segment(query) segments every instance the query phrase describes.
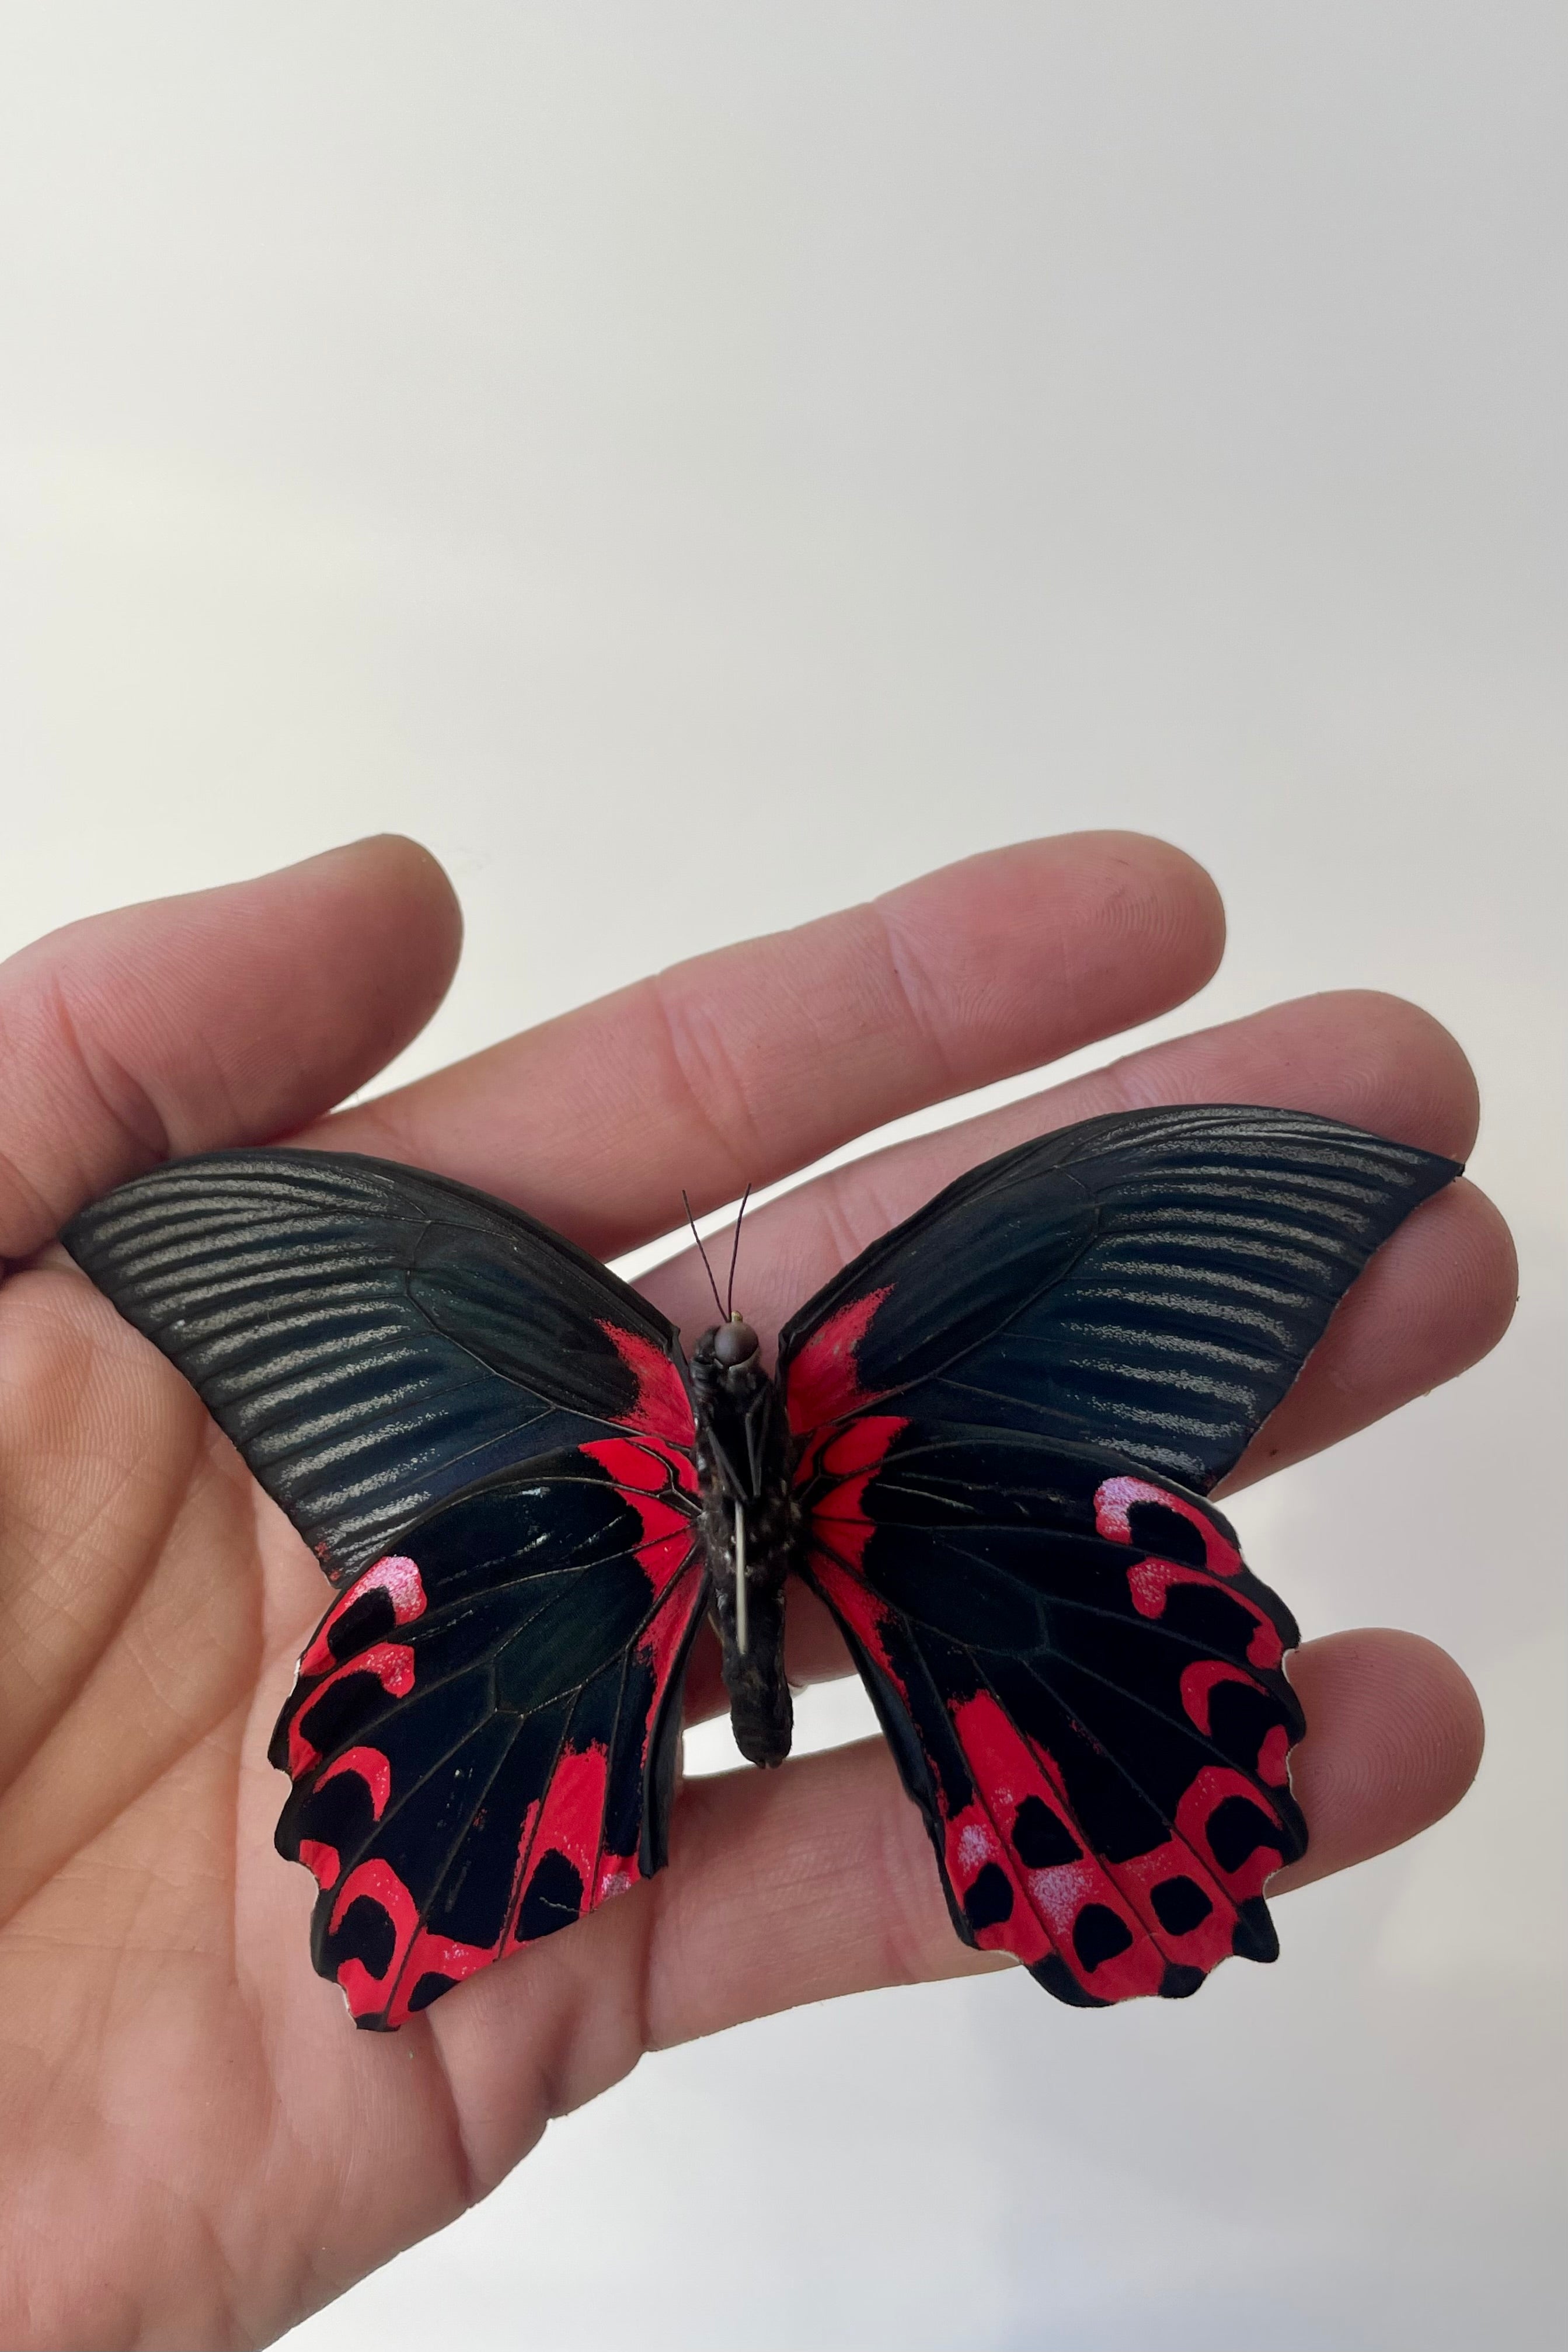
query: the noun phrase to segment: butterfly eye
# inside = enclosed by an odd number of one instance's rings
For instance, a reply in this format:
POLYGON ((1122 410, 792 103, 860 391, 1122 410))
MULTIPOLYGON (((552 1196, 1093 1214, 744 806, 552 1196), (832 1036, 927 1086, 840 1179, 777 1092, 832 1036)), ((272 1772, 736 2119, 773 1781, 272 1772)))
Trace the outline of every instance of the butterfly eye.
POLYGON ((713 1343, 714 1360, 723 1367, 735 1367, 757 1354, 760 1343, 755 1330, 741 1318, 734 1317, 716 1331, 713 1343))

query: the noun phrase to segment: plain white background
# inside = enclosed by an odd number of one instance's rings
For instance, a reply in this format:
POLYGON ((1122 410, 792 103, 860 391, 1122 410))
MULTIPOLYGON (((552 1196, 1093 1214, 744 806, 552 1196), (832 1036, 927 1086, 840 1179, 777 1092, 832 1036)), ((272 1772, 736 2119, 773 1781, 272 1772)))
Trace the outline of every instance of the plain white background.
MULTIPOLYGON (((621 2091, 563 2125, 490 2202, 297 2332, 299 2352, 405 2347, 963 2352, 1320 2352, 1555 2342, 1562 2116, 1561 1221, 1564 587, 1563 11, 1534 5, 73 5, 0 7, 0 945, 99 907, 241 875, 383 826, 415 832, 449 865, 470 923, 464 973, 405 1071, 426 1067, 692 949, 802 919, 959 855, 1032 833, 1107 823, 1161 831, 1208 862, 1229 901, 1233 947, 1199 1019, 1330 984, 1373 983, 1427 1003, 1476 1057, 1489 1105, 1474 1170, 1516 1223, 1525 1269, 1521 1319, 1487 1368, 1238 1505, 1247 1551, 1313 1633, 1360 1621, 1416 1625, 1455 1651, 1487 1700, 1491 1747, 1468 1802, 1421 1843, 1287 1901, 1280 1967, 1227 1969, 1195 2004, 1082 2018, 1011 1978, 875 1997, 794 2015, 651 2062, 621 2091)), ((812 1702, 816 1740, 861 1727, 850 1695, 812 1702)))

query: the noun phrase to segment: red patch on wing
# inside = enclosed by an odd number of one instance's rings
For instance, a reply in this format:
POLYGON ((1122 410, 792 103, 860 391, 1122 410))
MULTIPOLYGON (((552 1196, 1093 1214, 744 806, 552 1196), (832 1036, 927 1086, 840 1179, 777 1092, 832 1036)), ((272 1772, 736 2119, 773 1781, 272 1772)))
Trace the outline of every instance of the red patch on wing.
POLYGON ((341 1871, 341 1860, 336 1849, 321 1842, 301 1838, 299 1850, 300 1859, 317 1879, 319 1886, 325 1892, 335 1884, 341 1871))
POLYGON ((316 1786, 323 1786, 342 1773, 353 1773, 363 1781, 370 1794, 374 1817, 379 1821, 384 1809, 390 1790, 390 1765, 387 1758, 379 1750, 367 1747, 354 1747, 337 1758, 321 1771, 316 1786))
POLYGON ((402 2027, 414 2013, 410 2004, 425 1976, 434 1973, 453 1982, 461 1981, 490 1963, 497 1956, 497 1948, 479 1948, 421 1929, 413 1937, 401 1968, 396 1990, 387 2008, 385 2021, 389 2027, 402 2027))
POLYGON ((1235 1684, 1252 1691, 1262 1691, 1262 1686, 1241 1667, 1221 1659, 1205 1659, 1194 1661, 1182 1671, 1179 1686, 1182 1704, 1190 1720, 1205 1738, 1211 1737, 1210 1706, 1215 1687, 1222 1684, 1235 1684))
POLYGON ((329 1930, 338 1932, 352 1904, 364 1897, 385 1913, 393 1931, 393 1951, 387 1965, 379 1975, 374 1975, 357 1956, 344 1959, 338 1968, 337 1979, 356 2020, 378 2014, 384 2007, 419 1923, 413 1897, 391 1866, 380 1859, 370 1859, 357 1865, 343 1882, 331 1910, 329 1930))
POLYGON ((295 1780, 320 1759, 320 1753, 301 1727, 304 1720, 324 1693, 353 1675, 373 1675, 390 1696, 403 1696, 414 1686, 414 1651, 405 1643, 380 1643, 349 1658, 324 1677, 310 1693, 307 1704, 295 1714, 289 1727, 289 1770, 295 1780))
POLYGON ((609 1857, 606 1874, 598 1869, 608 1772, 608 1750, 597 1742, 584 1750, 563 1755, 541 1806, 533 1810, 520 1853, 520 1867, 513 1896, 513 1916, 505 1936, 517 1944, 534 1939, 525 1930, 524 1909, 529 1885, 545 1860, 562 1856, 582 1882, 581 1910, 592 1909, 602 1875, 616 1880, 616 1892, 637 1878, 637 1857, 609 1857))
POLYGON ((598 1327, 638 1381, 638 1394, 635 1405, 622 1419, 622 1424, 689 1450, 695 1443, 695 1426, 690 1402, 678 1368, 670 1357, 649 1340, 601 1318, 598 1327))
POLYGON ((863 1408, 873 1401, 859 1386, 856 1352, 879 1307, 889 1294, 890 1286, 886 1286, 842 1307, 822 1323, 789 1363, 786 1385, 786 1405, 791 1429, 798 1436, 863 1408))
POLYGON ((864 1415, 840 1429, 830 1428, 807 1445, 795 1468, 796 1489, 820 1479, 834 1482, 812 1509, 812 1525, 823 1530, 822 1540, 832 1545, 833 1551, 858 1570, 873 1528, 864 1508, 866 1492, 898 1435, 909 1425, 906 1418, 893 1415, 864 1415))

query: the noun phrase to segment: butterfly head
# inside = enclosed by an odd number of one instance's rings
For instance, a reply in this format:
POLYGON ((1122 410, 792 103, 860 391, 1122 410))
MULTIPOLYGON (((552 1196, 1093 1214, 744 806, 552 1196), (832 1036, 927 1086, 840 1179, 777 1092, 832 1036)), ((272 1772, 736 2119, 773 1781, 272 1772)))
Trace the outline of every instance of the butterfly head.
POLYGON ((710 1412, 724 1402, 743 1411, 769 1381, 761 1362, 759 1334, 743 1318, 733 1314, 723 1322, 705 1330, 693 1348, 691 1358, 692 1386, 698 1399, 710 1412))
POLYGON ((757 1357, 761 1346, 755 1329, 739 1315, 732 1313, 725 1323, 716 1328, 709 1336, 716 1362, 725 1370, 737 1369, 749 1363, 757 1357))

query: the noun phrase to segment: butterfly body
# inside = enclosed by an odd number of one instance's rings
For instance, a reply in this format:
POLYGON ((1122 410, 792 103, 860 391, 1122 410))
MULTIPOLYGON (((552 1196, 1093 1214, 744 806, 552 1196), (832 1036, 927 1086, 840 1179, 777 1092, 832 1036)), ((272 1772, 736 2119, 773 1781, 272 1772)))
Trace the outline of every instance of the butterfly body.
POLYGON ((795 1453, 783 1397, 761 1361, 757 1334, 742 1318, 734 1317, 701 1335, 689 1363, 696 1464, 702 1503, 701 1537, 713 1588, 710 1612, 718 1635, 736 1744, 747 1760, 763 1767, 782 1763, 790 1751, 794 1711, 784 1665, 784 1591, 788 1576, 798 1568, 804 1522, 795 1490, 795 1453))
POLYGON ((863 1252, 784 1326, 774 1372, 738 1317, 702 1335, 687 1366, 674 1327, 605 1266, 524 1213, 438 1176, 385 1162, 285 1149, 222 1153, 155 1170, 82 1213, 64 1236, 78 1262, 186 1375, 339 1591, 303 1655, 269 1753, 292 1780, 277 1843, 317 1877, 311 1956, 364 2027, 396 2028, 476 1970, 564 1927, 666 1864, 687 1657, 712 1619, 742 1753, 771 1766, 790 1749, 783 1628, 790 1578, 812 1587, 837 1622, 929 1832, 953 1925, 967 1943, 1015 1956, 1058 1998, 1079 2007, 1192 1992, 1226 1955, 1275 1956, 1264 1885, 1307 1843, 1288 1762, 1304 1724, 1285 1668, 1298 1629, 1206 1496, 1290 1385, 1348 1284, 1409 1212, 1458 1172, 1453 1163, 1304 1113, 1199 1104, 1121 1113, 1031 1140, 971 1171, 863 1252))

